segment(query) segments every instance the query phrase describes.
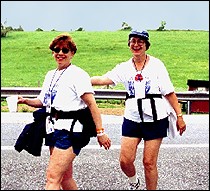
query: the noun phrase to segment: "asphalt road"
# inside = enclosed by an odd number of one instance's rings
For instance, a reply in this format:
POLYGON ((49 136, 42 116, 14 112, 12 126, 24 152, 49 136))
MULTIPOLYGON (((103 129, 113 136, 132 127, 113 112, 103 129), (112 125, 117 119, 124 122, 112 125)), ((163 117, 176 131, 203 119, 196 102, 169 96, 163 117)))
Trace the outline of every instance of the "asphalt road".
MULTIPOLYGON (((209 190, 209 114, 201 115, 183 115, 187 125, 187 129, 183 136, 179 136, 173 139, 165 138, 160 150, 158 162, 159 177, 158 190, 209 190)), ((32 122, 33 118, 31 113, 13 113, 1 112, 1 190, 44 190, 45 180, 45 171, 47 166, 49 155, 48 148, 44 146, 40 157, 36 157, 24 151, 18 153, 14 148, 15 141, 26 124, 32 122)), ((110 137, 112 141, 112 145, 111 149, 107 151, 102 148, 100 148, 95 138, 92 138, 90 142, 81 152, 79 156, 75 159, 74 166, 74 176, 80 190, 127 190, 127 179, 121 170, 118 162, 120 143, 122 116, 102 115, 103 123, 107 133, 110 137)), ((142 157, 143 143, 140 143, 137 155, 136 164, 137 172, 141 182, 141 189, 145 189, 144 173, 142 163, 142 157)))

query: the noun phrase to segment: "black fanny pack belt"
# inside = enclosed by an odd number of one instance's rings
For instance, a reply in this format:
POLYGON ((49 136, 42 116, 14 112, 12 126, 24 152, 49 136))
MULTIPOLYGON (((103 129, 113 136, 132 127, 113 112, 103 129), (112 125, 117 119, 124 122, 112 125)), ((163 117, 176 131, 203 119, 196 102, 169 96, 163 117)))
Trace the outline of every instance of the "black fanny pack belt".
MULTIPOLYGON (((147 94, 146 93, 145 98, 137 99, 137 102, 139 114, 142 121, 143 123, 143 116, 142 103, 142 99, 150 99, 151 106, 152 110, 153 120, 156 121, 157 121, 157 114, 156 109, 155 102, 154 98, 162 98, 162 95, 160 94, 147 94)), ((135 98, 135 96, 131 95, 130 97, 126 92, 126 100, 131 98, 135 98)))
POLYGON ((56 109, 52 107, 51 110, 51 116, 57 119, 77 119, 79 115, 79 112, 77 111, 73 111, 65 112, 60 110, 56 110, 56 109))
MULTIPOLYGON (((76 121, 78 120, 83 126, 83 133, 90 136, 91 137, 96 136, 96 127, 91 113, 89 107, 75 111, 73 111, 65 112, 60 110, 56 110, 56 109, 52 107, 51 110, 51 116, 55 118, 56 120, 59 119, 74 119, 72 123, 72 127, 73 127, 76 121)), ((70 129, 71 132, 73 128, 70 129)))

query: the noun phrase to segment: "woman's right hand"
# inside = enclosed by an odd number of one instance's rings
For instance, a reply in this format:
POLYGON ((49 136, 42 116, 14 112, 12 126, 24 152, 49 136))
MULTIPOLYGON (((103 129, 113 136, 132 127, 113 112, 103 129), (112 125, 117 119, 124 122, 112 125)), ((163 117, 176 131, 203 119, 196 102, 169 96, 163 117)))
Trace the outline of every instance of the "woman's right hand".
POLYGON ((27 100, 21 96, 18 96, 18 102, 16 103, 21 104, 25 104, 25 100, 27 100))
POLYGON ((18 97, 18 102, 16 103, 21 104, 25 104, 29 106, 37 108, 41 108, 43 105, 41 101, 39 99, 35 98, 31 99, 33 98, 23 98, 20 94, 18 97))
POLYGON ((104 133, 103 135, 97 136, 98 141, 100 146, 102 147, 103 146, 107 151, 109 149, 111 145, 111 141, 108 136, 108 135, 104 133))

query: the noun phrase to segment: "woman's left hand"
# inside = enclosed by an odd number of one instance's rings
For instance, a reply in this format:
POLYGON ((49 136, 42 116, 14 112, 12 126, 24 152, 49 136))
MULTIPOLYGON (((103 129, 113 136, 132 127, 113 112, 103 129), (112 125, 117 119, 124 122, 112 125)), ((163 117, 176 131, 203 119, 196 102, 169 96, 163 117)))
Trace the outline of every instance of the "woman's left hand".
POLYGON ((178 130, 180 135, 182 136, 183 133, 186 129, 186 125, 183 119, 183 117, 178 117, 177 120, 177 124, 176 122, 177 126, 177 130, 178 130))
POLYGON ((109 149, 111 145, 111 141, 107 135, 108 134, 104 134, 100 136, 97 136, 98 141, 100 146, 102 147, 103 146, 107 151, 109 149))

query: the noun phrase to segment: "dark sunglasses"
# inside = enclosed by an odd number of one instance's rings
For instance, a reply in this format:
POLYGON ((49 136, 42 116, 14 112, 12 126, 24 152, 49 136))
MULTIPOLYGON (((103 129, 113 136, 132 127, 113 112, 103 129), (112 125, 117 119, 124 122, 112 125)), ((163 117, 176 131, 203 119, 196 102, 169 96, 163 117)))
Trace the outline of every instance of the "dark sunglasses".
POLYGON ((60 51, 61 49, 62 51, 65 55, 66 54, 71 50, 67 48, 65 48, 59 49, 61 48, 57 47, 52 50, 56 53, 59 53, 60 51))

